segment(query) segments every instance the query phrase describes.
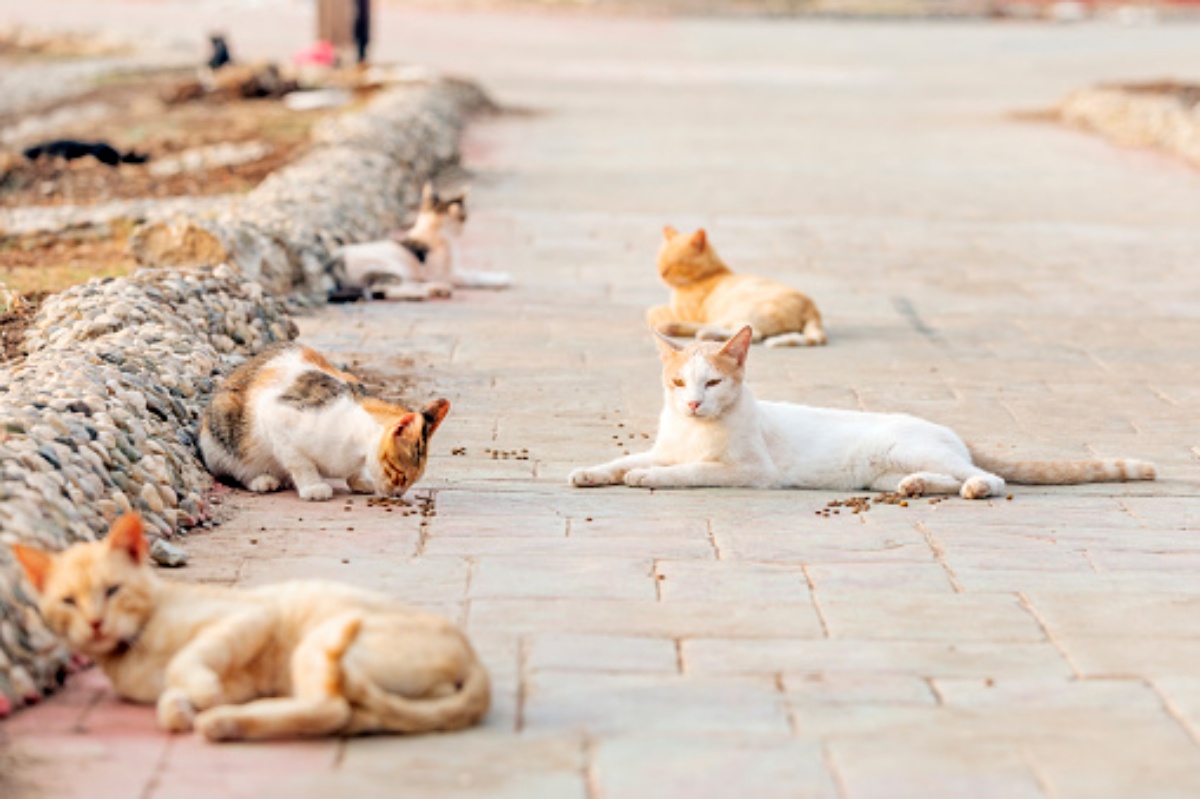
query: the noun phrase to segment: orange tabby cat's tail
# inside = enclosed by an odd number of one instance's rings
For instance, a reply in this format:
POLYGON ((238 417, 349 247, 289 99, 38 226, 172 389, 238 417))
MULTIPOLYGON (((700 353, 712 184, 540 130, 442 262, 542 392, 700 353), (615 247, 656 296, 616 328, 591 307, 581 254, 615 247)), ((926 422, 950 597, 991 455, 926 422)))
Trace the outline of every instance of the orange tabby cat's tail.
POLYGON ((1064 461, 1013 461, 983 453, 971 446, 970 451, 974 464, 980 468, 993 473, 1012 483, 1030 485, 1069 485, 1073 484, 1155 480, 1157 475, 1155 466, 1148 462, 1130 459, 1099 459, 1064 461))
POLYGON ((357 704, 361 704, 363 712, 358 711, 349 731, 355 732, 356 722, 361 722, 365 730, 410 733, 459 730, 478 722, 486 713, 490 705, 490 681, 486 670, 479 661, 473 659, 469 665, 461 687, 452 694, 436 698, 414 699, 385 691, 369 680, 363 680, 354 686, 357 704))

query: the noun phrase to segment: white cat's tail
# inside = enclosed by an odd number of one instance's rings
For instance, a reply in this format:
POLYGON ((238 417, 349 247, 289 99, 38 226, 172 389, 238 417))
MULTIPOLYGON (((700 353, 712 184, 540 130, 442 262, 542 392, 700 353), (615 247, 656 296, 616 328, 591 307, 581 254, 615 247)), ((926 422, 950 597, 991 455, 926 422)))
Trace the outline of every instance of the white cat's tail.
POLYGON ((361 680, 354 686, 355 700, 354 715, 347 733, 364 732, 384 732, 414 733, 458 730, 475 724, 486 714, 490 706, 490 681, 487 671, 479 661, 472 657, 461 685, 453 694, 436 698, 414 699, 386 691, 369 680, 361 680))
POLYGON ((986 471, 991 472, 1014 484, 1037 485, 1069 485, 1073 484, 1156 480, 1156 468, 1152 463, 1131 459, 1097 459, 1062 461, 1026 461, 1010 460, 984 453, 973 447, 969 447, 974 465, 986 471))

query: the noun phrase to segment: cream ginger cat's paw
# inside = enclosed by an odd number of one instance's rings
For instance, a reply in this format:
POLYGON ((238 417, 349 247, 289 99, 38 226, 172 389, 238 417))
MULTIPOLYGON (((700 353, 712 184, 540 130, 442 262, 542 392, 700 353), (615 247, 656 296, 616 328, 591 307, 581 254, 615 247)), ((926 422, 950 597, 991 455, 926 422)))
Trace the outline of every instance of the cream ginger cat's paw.
POLYGON ((235 711, 228 707, 216 707, 199 714, 195 719, 195 730, 206 739, 214 742, 240 740, 245 737, 245 731, 235 711))
POLYGON ((265 474, 257 477, 250 481, 246 488, 257 493, 267 493, 275 491, 281 487, 281 481, 273 475, 265 474))
POLYGON ((301 499, 311 501, 324 501, 333 497, 333 487, 324 481, 307 485, 298 488, 298 493, 301 499))
POLYGON ((665 487, 668 485, 661 479, 661 471, 653 468, 639 468, 629 470, 624 476, 624 481, 625 485, 632 487, 654 488, 659 487, 665 487))
POLYGON ((184 692, 175 688, 168 688, 159 697, 156 709, 158 723, 161 728, 169 732, 185 732, 192 729, 196 713, 194 707, 184 692))

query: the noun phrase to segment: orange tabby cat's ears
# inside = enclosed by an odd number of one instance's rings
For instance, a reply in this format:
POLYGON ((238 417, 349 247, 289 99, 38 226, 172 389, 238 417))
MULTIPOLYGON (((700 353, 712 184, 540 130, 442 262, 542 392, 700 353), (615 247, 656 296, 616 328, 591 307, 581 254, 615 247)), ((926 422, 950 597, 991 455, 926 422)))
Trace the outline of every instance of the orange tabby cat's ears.
POLYGON ((432 435, 440 425, 450 409, 450 402, 443 398, 439 398, 426 405, 422 410, 422 415, 424 418, 428 429, 426 435, 432 435))
POLYGON ((707 245, 707 235, 705 230, 701 228, 692 235, 690 242, 693 248, 699 251, 703 251, 707 245))
POLYGON ((10 547, 15 557, 22 567, 29 581, 37 591, 42 592, 53 561, 51 555, 39 549, 14 542, 10 547))
POLYGON ((145 560, 149 547, 144 535, 144 527, 140 516, 135 513, 129 513, 121 516, 113 523, 106 538, 110 551, 125 551, 135 563, 141 563, 145 560))
POLYGON ((663 235, 664 241, 669 241, 677 236, 678 236, 678 231, 673 227, 669 225, 663 227, 663 235))
POLYGON ((719 353, 735 359, 739 367, 744 366, 752 342, 753 332, 752 328, 748 325, 739 330, 721 349, 719 353))

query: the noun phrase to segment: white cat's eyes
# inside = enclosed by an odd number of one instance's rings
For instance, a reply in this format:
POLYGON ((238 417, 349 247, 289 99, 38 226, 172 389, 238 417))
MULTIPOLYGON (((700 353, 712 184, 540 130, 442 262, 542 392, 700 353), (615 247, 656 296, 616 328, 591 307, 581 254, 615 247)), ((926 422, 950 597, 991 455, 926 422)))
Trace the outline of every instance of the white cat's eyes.
POLYGON ((677 378, 673 380, 674 386, 679 387, 684 387, 686 382, 682 379, 677 378))
POLYGON ((106 591, 106 597, 110 598, 116 594, 120 590, 121 586, 118 584, 109 587, 106 591))
POLYGON ((723 382, 719 379, 714 379, 706 382, 706 387, 711 388, 723 382))

